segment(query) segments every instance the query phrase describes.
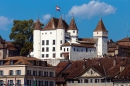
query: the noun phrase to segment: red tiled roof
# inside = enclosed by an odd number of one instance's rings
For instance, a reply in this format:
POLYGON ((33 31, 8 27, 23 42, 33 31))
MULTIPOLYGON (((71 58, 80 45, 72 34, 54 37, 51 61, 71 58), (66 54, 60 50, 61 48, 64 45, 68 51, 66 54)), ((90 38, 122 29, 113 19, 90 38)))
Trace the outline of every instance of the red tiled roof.
POLYGON ((71 46, 82 47, 95 48, 95 46, 93 45, 86 44, 82 44, 70 43, 66 43, 61 46, 71 46))
POLYGON ((41 30, 41 27, 40 22, 38 17, 37 19, 34 30, 41 30))
POLYGON ((99 40, 96 38, 79 38, 78 41, 80 43, 95 43, 99 40))
POLYGON ((101 18, 100 19, 96 28, 94 31, 94 32, 97 31, 103 31, 108 32, 105 27, 101 18))
POLYGON ((72 17, 68 30, 78 30, 75 22, 74 18, 72 17))
MULTIPOLYGON (((55 30, 58 26, 59 19, 57 18, 53 18, 53 16, 50 20, 42 30, 55 30)), ((67 31, 68 27, 68 25, 65 20, 62 20, 63 26, 64 24, 65 31, 67 31)))

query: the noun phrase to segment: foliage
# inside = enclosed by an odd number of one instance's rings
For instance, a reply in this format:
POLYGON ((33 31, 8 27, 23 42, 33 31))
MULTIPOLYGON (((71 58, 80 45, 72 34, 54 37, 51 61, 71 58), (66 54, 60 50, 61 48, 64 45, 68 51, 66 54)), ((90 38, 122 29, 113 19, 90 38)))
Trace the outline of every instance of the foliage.
MULTIPOLYGON (((9 36, 12 41, 13 39, 13 43, 18 50, 20 50, 20 55, 25 56, 28 54, 30 49, 32 49, 33 45, 32 47, 33 43, 33 31, 35 24, 33 20, 31 19, 27 21, 25 20, 22 21, 18 20, 14 20, 13 22, 13 26, 11 30, 11 32, 9 36)), ((41 26, 44 26, 42 23, 41 26)))

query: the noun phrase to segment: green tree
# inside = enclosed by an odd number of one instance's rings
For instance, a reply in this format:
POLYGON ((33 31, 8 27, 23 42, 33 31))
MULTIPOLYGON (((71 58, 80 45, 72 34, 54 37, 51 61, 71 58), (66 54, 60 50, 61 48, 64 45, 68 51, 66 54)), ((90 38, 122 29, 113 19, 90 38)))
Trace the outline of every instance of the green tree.
MULTIPOLYGON (((33 31, 35 24, 33 20, 31 19, 27 21, 25 20, 21 21, 19 20, 14 20, 13 22, 13 26, 11 30, 11 32, 9 36, 12 41, 13 39, 13 42, 12 42, 19 51, 19 54, 23 56, 26 56, 29 52, 29 50, 33 48, 33 31)), ((41 23, 41 26, 43 26, 45 25, 41 23)))

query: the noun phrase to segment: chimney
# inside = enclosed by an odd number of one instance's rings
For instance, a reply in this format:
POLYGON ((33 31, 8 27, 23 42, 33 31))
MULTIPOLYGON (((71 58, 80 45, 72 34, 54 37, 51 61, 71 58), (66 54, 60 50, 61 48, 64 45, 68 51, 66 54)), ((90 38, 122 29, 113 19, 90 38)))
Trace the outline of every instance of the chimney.
POLYGON ((124 64, 125 58, 122 57, 122 60, 120 68, 120 72, 121 72, 125 69, 125 65, 124 64))
POLYGON ((116 66, 116 58, 114 58, 113 62, 113 66, 116 66))

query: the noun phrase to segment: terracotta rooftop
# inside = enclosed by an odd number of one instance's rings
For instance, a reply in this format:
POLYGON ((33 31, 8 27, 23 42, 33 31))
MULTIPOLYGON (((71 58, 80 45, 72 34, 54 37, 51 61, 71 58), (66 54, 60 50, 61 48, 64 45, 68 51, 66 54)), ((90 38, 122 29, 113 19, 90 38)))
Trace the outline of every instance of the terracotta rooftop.
POLYGON ((80 43, 94 43, 94 44, 99 40, 96 38, 79 38, 78 41, 80 43))
POLYGON ((91 48, 95 48, 94 45, 85 44, 81 44, 71 43, 68 42, 62 45, 63 46, 69 46, 82 47, 86 47, 91 48))
MULTIPOLYGON (((72 79, 78 77, 84 73, 90 68, 93 68, 95 70, 104 77, 105 76, 105 72, 106 72, 106 76, 109 78, 114 78, 115 76, 122 75, 130 75, 130 70, 129 72, 130 66, 130 58, 126 57, 112 57, 108 58, 101 58, 87 59, 83 61, 84 60, 78 61, 71 61, 71 65, 69 66, 65 69, 63 69, 64 71, 63 70, 61 74, 63 75, 67 75, 61 78, 62 80, 64 77, 64 80, 68 79, 72 79), (126 67, 124 71, 122 72, 120 72, 120 68, 122 64, 126 67), (83 65, 85 64, 85 69, 83 69, 83 65), (115 61, 115 66, 114 63, 114 59, 115 61), (104 70, 103 68, 104 66, 104 70)), ((61 62, 60 65, 64 64, 63 65, 65 64, 61 62)), ((56 76, 58 77, 61 75, 56 76)), ((59 77, 58 80, 60 81, 59 77)))
POLYGON ((61 15, 59 20, 57 29, 65 29, 65 26, 62 20, 62 19, 61 15))
POLYGON ((128 37, 123 39, 122 39, 116 42, 130 42, 130 38, 128 37))
POLYGON ((103 31, 108 32, 105 27, 101 18, 100 19, 96 28, 94 31, 94 32, 97 31, 103 31))
POLYGON ((68 30, 78 30, 75 22, 74 18, 72 17, 68 30))
POLYGON ((34 30, 41 30, 41 27, 40 22, 38 17, 37 19, 34 30))
MULTIPOLYGON (((68 25, 65 20, 62 20, 62 22, 61 21, 60 19, 60 22, 59 21, 59 19, 57 18, 52 17, 50 20, 42 30, 56 30, 54 29, 58 28, 58 23, 59 23, 63 23, 62 24, 65 29, 67 32, 68 26, 68 25)), ((60 26, 60 25, 59 24, 59 26, 60 26)))
POLYGON ((42 66, 51 66, 48 64, 46 64, 46 62, 36 58, 30 57, 7 57, 9 58, 2 59, 3 63, 3 65, 10 65, 10 61, 12 60, 13 61, 13 65, 34 65, 35 63, 35 66, 39 66, 39 64, 42 66), (40 64, 40 62, 41 62, 41 63, 40 64))

